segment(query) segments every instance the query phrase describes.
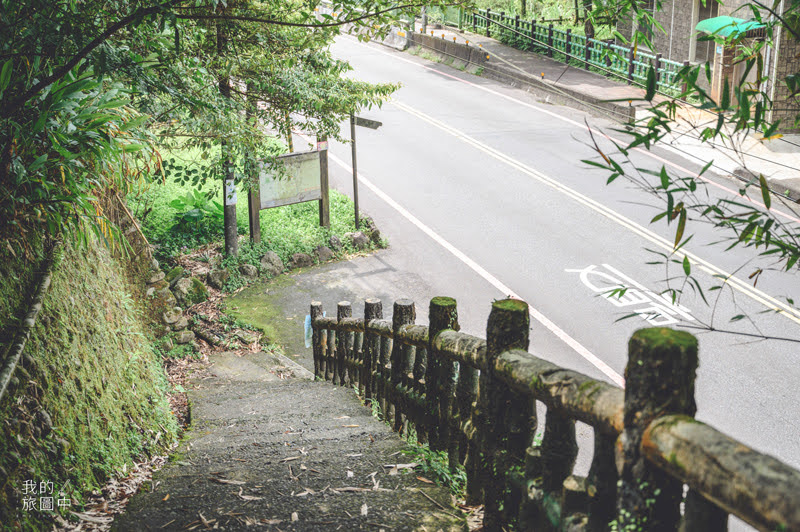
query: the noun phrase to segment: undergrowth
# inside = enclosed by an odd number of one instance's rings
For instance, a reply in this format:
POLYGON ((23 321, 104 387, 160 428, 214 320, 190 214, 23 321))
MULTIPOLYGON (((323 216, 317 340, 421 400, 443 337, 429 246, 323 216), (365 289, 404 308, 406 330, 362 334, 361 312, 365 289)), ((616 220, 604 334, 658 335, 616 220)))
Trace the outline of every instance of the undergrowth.
MULTIPOLYGON (((430 448, 428 444, 420 442, 416 430, 409 425, 408 431, 400 435, 410 447, 402 452, 418 464, 416 471, 437 484, 448 488, 454 496, 460 499, 464 499, 466 492, 466 472, 462 464, 457 464, 455 468, 450 468, 447 451, 436 451, 430 448)), ((373 417, 390 424, 383 414, 377 400, 370 398, 367 402, 371 410, 373 417)))

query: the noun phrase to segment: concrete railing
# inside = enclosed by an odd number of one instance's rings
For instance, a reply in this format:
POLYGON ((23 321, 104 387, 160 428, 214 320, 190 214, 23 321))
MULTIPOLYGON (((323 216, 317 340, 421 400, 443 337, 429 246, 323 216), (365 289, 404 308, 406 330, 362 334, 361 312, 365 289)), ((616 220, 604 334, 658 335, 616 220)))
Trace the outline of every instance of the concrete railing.
POLYGON ((698 360, 696 339, 688 333, 662 328, 641 329, 630 338, 625 390, 548 362, 528 352, 529 311, 526 302, 510 299, 493 302, 485 340, 459 332, 456 301, 439 296, 431 300, 428 326, 415 324, 415 304, 408 299, 395 302, 391 321, 383 319, 380 300, 366 300, 363 318, 353 318, 350 302, 338 303, 336 318, 323 316, 322 303, 311 302, 315 376, 343 386, 357 386, 365 398, 377 401, 386 420, 399 432, 414 427, 420 441, 447 453, 451 467, 466 467, 468 503, 485 505, 484 529, 494 531, 513 526, 520 530, 608 530, 614 521, 617 530, 726 530, 729 513, 762 530, 800 530, 800 473, 777 460, 753 450, 695 419, 694 382, 698 360), (578 451, 575 429, 576 420, 594 428, 594 454, 587 478, 572 474, 578 451), (537 434, 537 401, 547 407, 543 435, 537 434))

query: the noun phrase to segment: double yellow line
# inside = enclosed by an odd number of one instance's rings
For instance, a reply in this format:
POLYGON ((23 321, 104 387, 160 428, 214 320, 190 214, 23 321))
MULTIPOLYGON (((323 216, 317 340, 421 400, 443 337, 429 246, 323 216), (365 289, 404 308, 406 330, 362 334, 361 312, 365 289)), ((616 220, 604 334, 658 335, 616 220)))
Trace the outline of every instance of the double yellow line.
POLYGON ((600 214, 608 219, 640 236, 681 260, 685 257, 702 271, 718 278, 725 284, 756 301, 769 309, 784 316, 800 325, 800 315, 799 311, 756 288, 689 251, 681 250, 675 251, 671 242, 591 198, 530 167, 454 128, 426 114, 398 101, 391 101, 395 107, 422 120, 515 169, 560 192, 600 214))

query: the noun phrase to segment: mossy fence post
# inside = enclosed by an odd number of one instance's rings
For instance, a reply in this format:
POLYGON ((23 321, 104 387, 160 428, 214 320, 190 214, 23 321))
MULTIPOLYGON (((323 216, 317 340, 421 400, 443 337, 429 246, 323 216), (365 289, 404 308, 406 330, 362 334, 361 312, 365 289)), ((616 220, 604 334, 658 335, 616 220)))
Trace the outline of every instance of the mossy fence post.
POLYGON ((480 374, 479 413, 481 420, 483 446, 481 445, 480 477, 484 495, 484 526, 487 531, 500 530, 505 523, 501 511, 505 489, 505 475, 508 464, 508 452, 504 447, 503 439, 506 435, 506 418, 505 414, 510 397, 506 385, 495 377, 495 362, 501 353, 511 349, 521 349, 527 351, 529 343, 530 316, 527 303, 514 299, 494 301, 487 325, 486 347, 487 371, 480 374))
POLYGON ((624 429, 621 435, 621 448, 622 468, 617 501, 619 530, 626 530, 631 526, 654 532, 676 531, 679 525, 683 484, 648 462, 643 455, 641 448, 644 431, 655 418, 670 414, 695 415, 694 386, 698 361, 697 338, 686 332, 663 328, 649 328, 636 331, 629 341, 629 356, 625 372, 624 429))
POLYGON ((458 462, 457 441, 452 413, 455 402, 455 388, 457 376, 457 367, 456 363, 448 359, 433 348, 433 341, 440 332, 446 330, 459 330, 456 300, 448 297, 435 297, 430 300, 429 313, 429 340, 431 356, 428 367, 428 374, 431 378, 431 383, 427 383, 429 410, 437 428, 436 437, 430 440, 431 449, 439 451, 443 450, 450 451, 451 468, 458 462))
MULTIPOLYGON (((346 380, 347 370, 345 361, 347 352, 348 343, 351 339, 352 333, 348 333, 339 329, 336 335, 336 360, 334 366, 334 378, 333 383, 342 386, 347 385, 346 380)), ((345 318, 352 317, 352 309, 350 301, 340 301, 337 306, 337 321, 341 321, 345 318)))
POLYGON ((365 300, 364 313, 363 367, 362 368, 361 379, 365 399, 369 400, 374 398, 376 393, 375 380, 373 377, 373 373, 380 354, 380 339, 378 335, 369 331, 369 324, 371 320, 378 319, 382 319, 382 302, 378 299, 370 298, 365 300))
POLYGON ((409 351, 399 339, 399 331, 402 326, 414 323, 416 318, 414 302, 408 299, 400 299, 394 303, 392 321, 393 335, 394 339, 391 354, 391 400, 394 405, 394 430, 401 433, 403 426, 403 400, 402 395, 399 391, 403 381, 403 374, 407 371, 409 351))
POLYGON ((314 365, 314 372, 315 378, 325 380, 324 358, 326 331, 313 327, 314 321, 323 316, 322 302, 312 301, 310 308, 310 315, 312 327, 312 342, 314 365))

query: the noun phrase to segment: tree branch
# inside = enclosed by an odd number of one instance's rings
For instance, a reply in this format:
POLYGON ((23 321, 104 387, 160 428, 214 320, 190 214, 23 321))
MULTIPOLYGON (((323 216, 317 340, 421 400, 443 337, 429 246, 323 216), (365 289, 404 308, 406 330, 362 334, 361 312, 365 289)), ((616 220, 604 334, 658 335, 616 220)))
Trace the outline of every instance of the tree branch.
MULTIPOLYGON (((233 15, 190 15, 176 14, 176 18, 180 19, 199 20, 215 20, 219 19, 249 22, 254 22, 274 25, 295 27, 318 28, 335 27, 355 22, 386 13, 392 11, 416 7, 420 7, 428 5, 427 3, 420 3, 418 4, 407 4, 388 8, 371 13, 366 14, 356 18, 327 23, 315 24, 297 23, 256 17, 233 15)), ((446 4, 449 5, 458 5, 456 4, 446 4)))

